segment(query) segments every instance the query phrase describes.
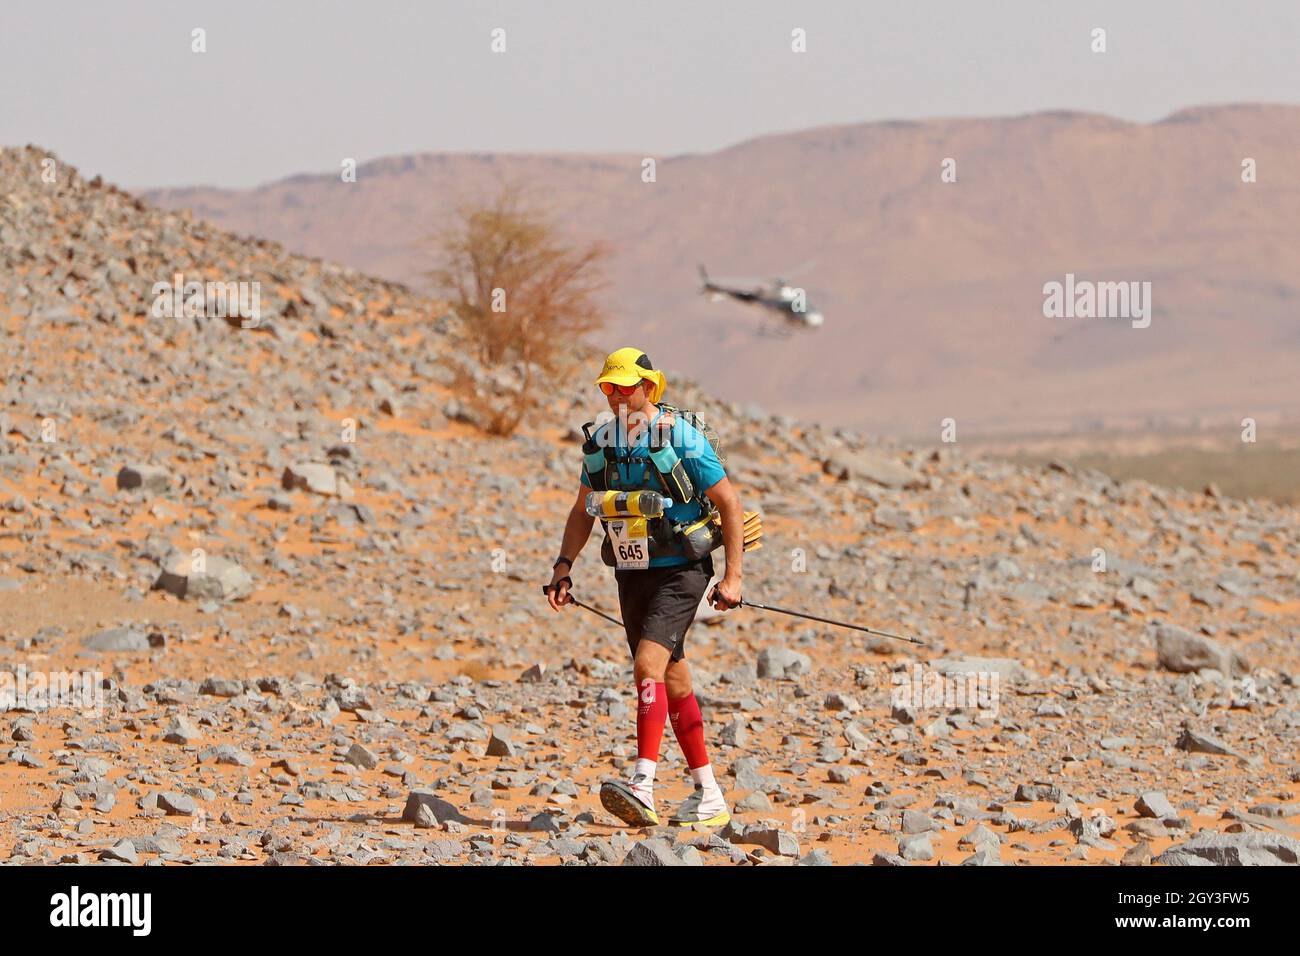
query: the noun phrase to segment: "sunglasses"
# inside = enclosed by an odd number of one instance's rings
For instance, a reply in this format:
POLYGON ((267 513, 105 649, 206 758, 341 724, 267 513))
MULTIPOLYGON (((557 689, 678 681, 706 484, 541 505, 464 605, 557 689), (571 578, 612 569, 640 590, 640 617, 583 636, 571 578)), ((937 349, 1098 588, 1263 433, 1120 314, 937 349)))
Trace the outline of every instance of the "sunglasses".
POLYGON ((632 385, 619 385, 609 382, 600 382, 599 386, 601 390, 606 396, 613 395, 616 389, 620 395, 632 395, 641 384, 641 381, 632 385))

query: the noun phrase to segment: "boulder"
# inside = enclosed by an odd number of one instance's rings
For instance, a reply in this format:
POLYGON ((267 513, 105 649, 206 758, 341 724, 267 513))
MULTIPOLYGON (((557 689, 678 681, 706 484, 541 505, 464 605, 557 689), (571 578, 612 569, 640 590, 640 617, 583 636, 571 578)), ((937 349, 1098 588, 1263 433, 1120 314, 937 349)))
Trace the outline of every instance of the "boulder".
POLYGON ((206 557, 200 565, 193 557, 177 554, 166 560, 153 588, 165 590, 183 599, 226 602, 247 598, 253 591, 252 577, 236 562, 216 556, 206 557))
POLYGON ((1154 862, 1164 865, 1203 866, 1208 865, 1223 866, 1300 865, 1300 841, 1281 834, 1256 832, 1236 833, 1221 833, 1213 831, 1200 831, 1188 841, 1172 846, 1156 857, 1154 862))
POLYGON ((1161 624, 1154 630, 1158 665, 1165 670, 1180 673, 1192 672, 1207 668, 1218 670, 1223 675, 1249 673, 1249 664, 1244 657, 1210 638, 1194 633, 1173 625, 1161 624))

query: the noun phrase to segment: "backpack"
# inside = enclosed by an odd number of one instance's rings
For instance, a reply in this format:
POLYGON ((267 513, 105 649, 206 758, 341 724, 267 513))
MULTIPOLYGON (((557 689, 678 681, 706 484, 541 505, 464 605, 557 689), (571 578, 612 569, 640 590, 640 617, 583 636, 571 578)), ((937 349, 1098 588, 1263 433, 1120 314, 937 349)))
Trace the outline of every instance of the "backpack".
POLYGON ((725 454, 722 449, 720 437, 715 429, 701 418, 698 414, 690 410, 678 408, 670 404, 661 402, 657 406, 664 411, 682 420, 693 427, 703 435, 724 469, 727 462, 725 454))

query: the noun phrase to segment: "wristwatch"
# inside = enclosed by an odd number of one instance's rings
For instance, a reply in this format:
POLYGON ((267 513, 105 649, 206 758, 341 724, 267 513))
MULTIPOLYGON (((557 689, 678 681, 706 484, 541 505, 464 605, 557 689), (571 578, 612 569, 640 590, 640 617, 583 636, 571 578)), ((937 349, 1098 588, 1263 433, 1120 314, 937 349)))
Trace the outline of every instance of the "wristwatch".
POLYGON ((562 555, 560 555, 552 565, 554 571, 562 561, 572 569, 573 561, 562 555))

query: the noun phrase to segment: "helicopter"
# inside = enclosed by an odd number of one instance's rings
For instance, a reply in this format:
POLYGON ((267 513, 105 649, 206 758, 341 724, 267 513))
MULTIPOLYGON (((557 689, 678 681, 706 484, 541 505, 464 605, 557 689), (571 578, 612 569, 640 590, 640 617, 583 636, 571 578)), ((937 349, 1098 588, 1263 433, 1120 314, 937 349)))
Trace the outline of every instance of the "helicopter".
POLYGON ((711 281, 703 264, 698 265, 701 282, 701 291, 715 301, 725 298, 730 298, 743 303, 757 304, 783 318, 786 330, 798 328, 816 329, 824 324, 824 315, 809 303, 804 289, 793 286, 783 278, 774 278, 766 285, 758 285, 750 289, 724 286, 711 281))

